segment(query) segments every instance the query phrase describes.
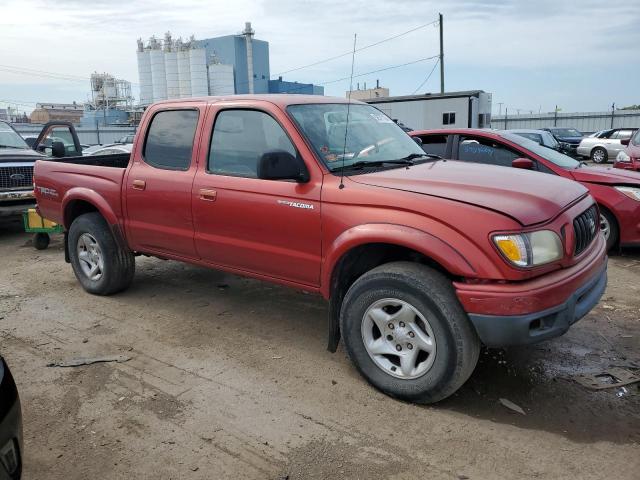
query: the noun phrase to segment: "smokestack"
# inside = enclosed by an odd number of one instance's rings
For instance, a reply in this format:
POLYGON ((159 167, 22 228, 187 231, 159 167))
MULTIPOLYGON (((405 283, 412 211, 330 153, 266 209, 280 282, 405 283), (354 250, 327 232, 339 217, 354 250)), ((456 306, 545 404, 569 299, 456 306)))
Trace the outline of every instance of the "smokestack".
POLYGON ((253 64, 252 37, 255 33, 251 27, 251 22, 245 22, 245 30, 242 32, 245 37, 247 64, 248 90, 250 95, 254 93, 253 64))
POLYGON ((379 79, 377 79, 376 82, 376 89, 377 89, 381 88, 379 86, 379 79))

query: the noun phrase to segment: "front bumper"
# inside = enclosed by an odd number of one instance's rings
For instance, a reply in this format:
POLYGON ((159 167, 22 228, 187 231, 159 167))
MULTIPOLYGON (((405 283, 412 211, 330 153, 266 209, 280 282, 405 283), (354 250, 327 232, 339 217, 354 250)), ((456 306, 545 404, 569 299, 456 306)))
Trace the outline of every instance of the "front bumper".
POLYGON ((0 217, 19 215, 26 210, 34 207, 36 203, 33 190, 24 191, 13 191, 0 191, 0 217))
POLYGON ((596 245, 579 264, 569 268, 553 272, 531 280, 520 282, 481 284, 454 283, 459 300, 475 327, 480 338, 487 346, 500 347, 533 343, 561 335, 567 331, 571 325, 588 313, 598 302, 606 287, 607 281, 607 259, 604 238, 599 236, 596 245))
POLYGON ((20 478, 22 469, 22 418, 19 397, 15 383, 4 360, 0 356, 0 480, 11 480, 20 478))
POLYGON ((570 326, 585 316, 599 301, 607 286, 607 269, 605 264, 600 273, 572 294, 566 301, 555 307, 526 315, 500 316, 488 315, 468 314, 482 342, 489 347, 501 347, 521 345, 535 343, 562 335, 567 332, 570 326))

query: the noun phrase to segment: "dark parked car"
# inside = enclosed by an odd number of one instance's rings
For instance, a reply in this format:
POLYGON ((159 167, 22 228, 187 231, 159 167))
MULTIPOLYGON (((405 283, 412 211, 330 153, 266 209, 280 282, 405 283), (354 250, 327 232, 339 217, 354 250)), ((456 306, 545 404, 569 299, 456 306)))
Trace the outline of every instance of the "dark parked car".
POLYGON ((507 131, 531 140, 534 141, 542 146, 564 153, 571 154, 571 148, 569 144, 560 142, 549 132, 545 130, 527 129, 510 129, 505 131, 507 131))
POLYGON ((37 138, 27 143, 9 123, 0 121, 0 216, 6 216, 19 215, 24 211, 35 206, 35 200, 33 192, 33 167, 36 160, 56 155, 79 155, 82 150, 75 130, 71 124, 64 122, 54 122, 46 124, 37 138))
POLYGON ((456 160, 473 163, 479 163, 527 169, 563 177, 580 183, 587 188, 598 204, 600 215, 600 228, 606 239, 608 250, 616 245, 625 246, 640 246, 640 229, 637 222, 640 217, 640 173, 610 168, 591 167, 568 156, 544 147, 530 140, 506 131, 497 131, 473 129, 442 129, 411 132, 411 136, 421 138, 424 152, 456 160))
POLYGON ((541 129, 549 132, 560 142, 568 145, 567 153, 572 155, 576 155, 576 150, 578 146, 584 137, 584 135, 580 132, 574 128, 551 127, 541 129))
POLYGON ((20 402, 18 392, 14 380, 4 359, 0 356, 0 480, 15 480, 21 478, 22 464, 23 438, 22 435, 22 419, 20 402))

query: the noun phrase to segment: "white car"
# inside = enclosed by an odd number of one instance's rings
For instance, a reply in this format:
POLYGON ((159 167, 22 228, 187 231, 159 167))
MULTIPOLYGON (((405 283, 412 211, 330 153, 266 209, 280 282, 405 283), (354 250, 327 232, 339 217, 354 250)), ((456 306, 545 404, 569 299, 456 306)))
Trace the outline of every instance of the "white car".
POLYGON ((86 155, 90 156, 100 155, 119 154, 130 154, 132 150, 133 144, 113 144, 111 145, 107 145, 95 150, 93 150, 86 155))
POLYGON ((590 159, 595 163, 599 164, 606 163, 611 159, 615 159, 619 152, 626 148, 620 141, 631 138, 637 129, 633 128, 618 128, 614 129, 604 130, 583 139, 578 146, 576 151, 577 155, 590 159))

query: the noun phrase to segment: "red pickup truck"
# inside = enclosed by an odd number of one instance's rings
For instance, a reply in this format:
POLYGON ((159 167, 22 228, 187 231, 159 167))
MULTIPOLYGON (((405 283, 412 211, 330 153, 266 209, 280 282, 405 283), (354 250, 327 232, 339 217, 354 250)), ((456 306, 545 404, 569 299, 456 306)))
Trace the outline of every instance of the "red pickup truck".
POLYGON ((370 105, 336 98, 295 95, 213 97, 157 103, 146 109, 130 155, 40 160, 35 165, 35 190, 40 214, 66 226, 66 255, 80 284, 90 293, 108 295, 127 288, 134 277, 135 255, 144 254, 216 268, 318 293, 329 301, 329 350, 335 351, 341 337, 356 368, 372 385, 397 398, 429 404, 451 395, 469 378, 476 364, 481 343, 491 346, 523 345, 559 336, 597 304, 605 288, 607 260, 603 236, 598 231, 598 208, 584 186, 566 179, 520 170, 448 161, 427 153, 390 119, 370 105))

